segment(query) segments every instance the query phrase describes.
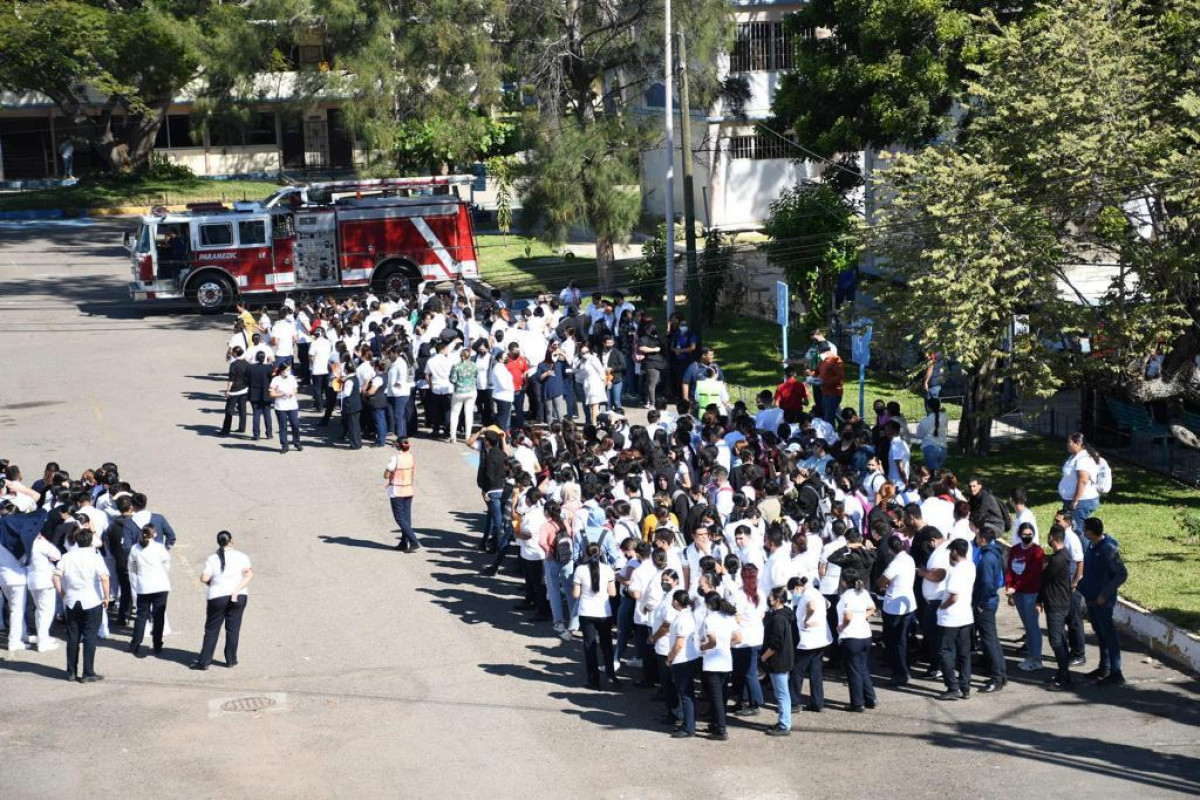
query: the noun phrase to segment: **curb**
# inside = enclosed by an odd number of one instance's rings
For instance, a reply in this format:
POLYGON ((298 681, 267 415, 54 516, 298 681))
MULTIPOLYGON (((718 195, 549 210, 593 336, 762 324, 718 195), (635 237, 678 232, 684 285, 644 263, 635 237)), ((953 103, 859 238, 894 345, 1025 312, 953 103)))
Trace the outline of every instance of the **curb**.
POLYGON ((62 209, 55 209, 35 210, 24 210, 0 211, 0 220, 26 221, 29 220, 46 220, 61 219, 69 215, 62 209))
POLYGON ((1123 598, 1119 598, 1114 611, 1114 619, 1124 632, 1133 637, 1157 657, 1190 671, 1194 674, 1200 673, 1200 637, 1161 617, 1123 598))

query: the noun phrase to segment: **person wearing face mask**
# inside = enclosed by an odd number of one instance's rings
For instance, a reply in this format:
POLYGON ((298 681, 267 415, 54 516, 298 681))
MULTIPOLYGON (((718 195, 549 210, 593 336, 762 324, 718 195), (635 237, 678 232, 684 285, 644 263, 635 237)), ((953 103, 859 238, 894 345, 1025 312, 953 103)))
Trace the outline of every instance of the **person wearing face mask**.
POLYGON ((282 454, 289 452, 287 431, 289 424, 291 431, 291 443, 298 452, 304 450, 299 442, 299 415, 298 384, 291 372, 290 361, 276 366, 269 388, 269 394, 273 401, 273 407, 276 415, 282 454))
POLYGON ((616 595, 616 584, 615 573, 602 556, 601 547, 597 542, 587 543, 584 560, 573 569, 571 594, 578 604, 580 623, 583 634, 585 662, 588 686, 597 691, 600 687, 600 666, 604 666, 607 677, 613 687, 619 686, 613 663, 612 630, 612 600, 616 595))
POLYGON ((396 548, 402 552, 416 552, 422 547, 413 530, 412 523, 412 505, 415 492, 415 475, 416 465, 409 438, 403 438, 396 441, 398 453, 390 459, 384 473, 389 500, 394 518, 401 532, 396 548))
POLYGON ((577 376, 582 376, 581 381, 583 387, 584 401, 585 423, 591 425, 598 419, 601 407, 607 403, 607 386, 605 380, 605 369, 600 360, 592 351, 590 346, 586 343, 581 343, 579 347, 575 370, 577 376))
POLYGON ((651 614, 651 632, 650 640, 663 682, 663 696, 667 707, 666 722, 679 729, 684 722, 679 691, 673 679, 667 660, 671 650, 670 629, 679 612, 674 603, 669 600, 675 590, 680 584, 680 576, 674 569, 668 568, 663 570, 660 576, 660 586, 664 599, 651 614))
POLYGON ((796 617, 789 604, 787 588, 780 586, 772 589, 767 596, 768 611, 764 621, 764 635, 761 657, 764 669, 769 677, 778 708, 778 720, 776 725, 767 729, 766 734, 772 736, 789 736, 792 725, 791 702, 789 683, 795 656, 795 639, 796 617))
POLYGON ((689 738, 695 735, 695 687, 701 664, 701 654, 697 634, 697 625, 692 610, 692 600, 686 590, 678 589, 669 597, 675 613, 669 629, 669 651, 666 662, 672 673, 672 679, 679 697, 682 723, 672 734, 672 738, 689 738))
POLYGON ((1018 529, 1019 543, 1010 549, 1005 574, 1005 587, 1009 605, 1016 607, 1024 628, 1028 657, 1017 666, 1020 670, 1028 672, 1042 669, 1042 638, 1039 616, 1036 608, 1044 562, 1044 550, 1033 542, 1033 526, 1024 522, 1018 529))

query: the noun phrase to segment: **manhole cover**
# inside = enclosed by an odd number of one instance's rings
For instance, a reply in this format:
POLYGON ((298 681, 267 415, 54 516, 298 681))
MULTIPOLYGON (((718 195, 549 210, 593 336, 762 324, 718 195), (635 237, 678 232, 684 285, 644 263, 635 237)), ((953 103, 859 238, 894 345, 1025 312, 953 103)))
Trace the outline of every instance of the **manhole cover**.
POLYGON ((263 710, 276 705, 276 700, 272 698, 263 696, 251 697, 237 698, 226 702, 221 705, 221 710, 228 712, 251 712, 263 710))

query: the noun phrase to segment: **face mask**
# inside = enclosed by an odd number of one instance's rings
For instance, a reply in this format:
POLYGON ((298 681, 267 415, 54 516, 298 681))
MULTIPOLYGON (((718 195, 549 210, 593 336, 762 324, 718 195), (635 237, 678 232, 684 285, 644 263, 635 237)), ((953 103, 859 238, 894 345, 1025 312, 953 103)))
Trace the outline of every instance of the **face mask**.
POLYGON ((660 584, 663 591, 668 593, 672 588, 672 584, 665 581, 660 584))
POLYGON ((1028 545, 1032 543, 1033 539, 1032 535, 1028 537, 1022 535, 1021 540, 1024 545, 1028 545))

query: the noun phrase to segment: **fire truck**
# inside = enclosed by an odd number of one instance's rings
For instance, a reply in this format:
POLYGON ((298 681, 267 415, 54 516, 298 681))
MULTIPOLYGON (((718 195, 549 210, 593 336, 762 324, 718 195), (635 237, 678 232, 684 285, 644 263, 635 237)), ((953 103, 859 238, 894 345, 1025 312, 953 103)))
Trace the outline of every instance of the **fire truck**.
POLYGON ((459 194, 473 182, 473 176, 349 180, 284 187, 261 202, 237 202, 230 209, 220 204, 192 204, 184 212, 169 212, 160 206, 140 218, 135 233, 125 233, 125 244, 131 255, 133 278, 129 291, 134 301, 187 300, 198 312, 212 314, 227 310, 236 298, 299 291, 369 288, 378 293, 392 293, 416 286, 422 280, 440 281, 479 277, 470 202, 459 194))

